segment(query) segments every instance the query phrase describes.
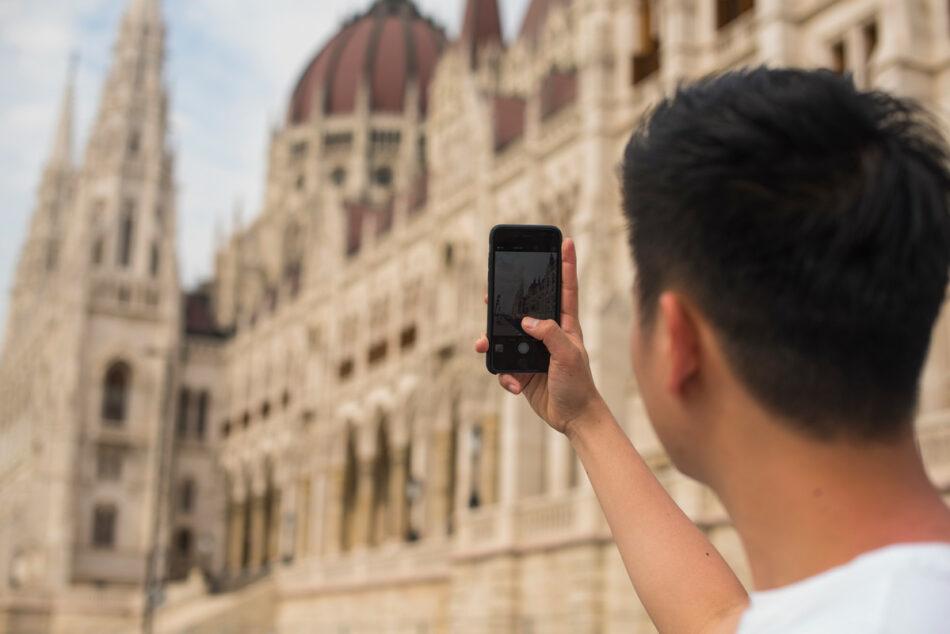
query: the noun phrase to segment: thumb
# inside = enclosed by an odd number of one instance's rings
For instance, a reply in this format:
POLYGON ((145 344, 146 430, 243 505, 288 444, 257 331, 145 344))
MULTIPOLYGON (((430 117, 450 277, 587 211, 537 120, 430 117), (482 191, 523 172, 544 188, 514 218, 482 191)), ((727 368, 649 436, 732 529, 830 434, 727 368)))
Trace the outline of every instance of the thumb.
POLYGON ((553 358, 563 363, 567 362, 577 351, 575 345, 567 336, 556 321, 552 319, 540 320, 526 316, 522 322, 522 326, 529 335, 543 342, 553 358))

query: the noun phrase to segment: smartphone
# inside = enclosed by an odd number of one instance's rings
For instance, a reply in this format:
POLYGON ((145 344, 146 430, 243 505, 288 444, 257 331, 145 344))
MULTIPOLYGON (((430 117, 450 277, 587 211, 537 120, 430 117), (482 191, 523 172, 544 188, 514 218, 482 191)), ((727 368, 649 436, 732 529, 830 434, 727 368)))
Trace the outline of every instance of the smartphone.
POLYGON ((489 340, 489 349, 485 357, 488 370, 493 373, 547 373, 550 357, 548 351, 542 342, 525 333, 520 325, 524 316, 542 319, 553 319, 560 323, 561 303, 561 253, 562 235, 558 227, 537 225, 496 225, 491 231, 489 241, 487 336, 489 340))

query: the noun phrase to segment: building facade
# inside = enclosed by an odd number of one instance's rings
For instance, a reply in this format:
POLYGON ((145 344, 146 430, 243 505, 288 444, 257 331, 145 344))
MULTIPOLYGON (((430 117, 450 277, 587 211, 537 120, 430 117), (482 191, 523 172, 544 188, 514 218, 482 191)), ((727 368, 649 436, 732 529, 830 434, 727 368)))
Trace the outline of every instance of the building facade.
MULTIPOLYGON (((597 384, 636 445, 676 500, 748 581, 740 543, 713 494, 674 470, 648 425, 627 358, 632 273, 615 171, 627 138, 646 110, 680 81, 733 67, 763 63, 849 71, 860 87, 880 87, 923 101, 950 132, 950 6, 942 0, 532 0, 515 39, 503 38, 497 0, 467 0, 458 37, 451 38, 407 0, 379 0, 344 24, 303 69, 281 125, 272 132, 265 198, 257 216, 217 242, 213 280, 183 295, 175 273, 173 159, 164 142, 166 102, 161 77, 163 28, 157 0, 133 0, 124 19, 99 116, 82 166, 71 163, 69 95, 18 270, 0 377, 0 631, 111 632, 587 632, 654 631, 632 589, 585 474, 566 440, 546 428, 522 401, 500 390, 470 345, 484 327, 485 259, 489 227, 500 222, 553 223, 577 241, 585 339, 597 384)), ((940 317, 923 381, 918 427, 921 447, 934 482, 950 495, 950 323, 940 317)))

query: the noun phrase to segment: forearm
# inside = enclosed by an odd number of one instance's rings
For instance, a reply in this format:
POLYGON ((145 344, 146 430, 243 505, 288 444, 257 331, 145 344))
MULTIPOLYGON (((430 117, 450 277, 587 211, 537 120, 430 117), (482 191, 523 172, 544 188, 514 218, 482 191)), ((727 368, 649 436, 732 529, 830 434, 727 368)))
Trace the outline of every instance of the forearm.
POLYGON ((629 576, 645 608, 661 632, 689 634, 722 630, 724 624, 736 622, 747 604, 747 595, 732 570, 707 538, 690 520, 667 493, 633 446, 604 403, 598 403, 587 416, 572 423, 568 435, 589 476, 590 481, 602 507, 629 576))

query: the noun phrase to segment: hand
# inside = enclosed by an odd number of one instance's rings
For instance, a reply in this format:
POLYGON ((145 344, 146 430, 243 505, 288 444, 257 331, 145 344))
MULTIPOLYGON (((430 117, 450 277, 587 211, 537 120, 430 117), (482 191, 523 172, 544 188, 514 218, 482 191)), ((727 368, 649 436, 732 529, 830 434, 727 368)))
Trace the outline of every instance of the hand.
MULTIPOLYGON (((554 320, 539 320, 529 317, 523 318, 522 327, 528 334, 544 343, 551 356, 548 372, 535 374, 503 374, 498 377, 500 385, 513 394, 524 393, 535 412, 557 431, 569 434, 573 423, 591 413, 603 403, 594 384, 578 318, 578 294, 577 259, 573 241, 567 238, 562 245, 562 309, 560 325, 554 320)), ((490 344, 484 332, 475 343, 475 352, 486 353, 490 344)))

